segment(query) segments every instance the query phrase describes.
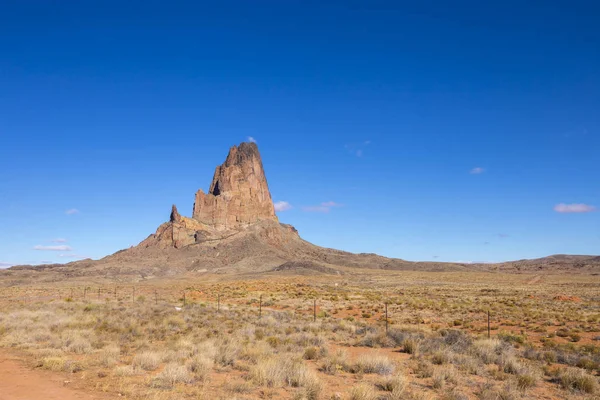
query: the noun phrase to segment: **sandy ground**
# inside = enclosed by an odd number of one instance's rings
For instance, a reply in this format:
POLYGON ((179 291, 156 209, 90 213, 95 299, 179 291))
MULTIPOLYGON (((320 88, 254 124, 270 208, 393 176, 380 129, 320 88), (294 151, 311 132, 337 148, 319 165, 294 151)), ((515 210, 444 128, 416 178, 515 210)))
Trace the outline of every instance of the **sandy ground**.
POLYGON ((39 399, 50 400, 78 400, 89 399, 93 400, 106 399, 107 397, 76 390, 69 387, 69 383, 59 374, 53 374, 47 371, 33 370, 29 368, 15 356, 4 351, 0 351, 0 400, 35 400, 39 399))

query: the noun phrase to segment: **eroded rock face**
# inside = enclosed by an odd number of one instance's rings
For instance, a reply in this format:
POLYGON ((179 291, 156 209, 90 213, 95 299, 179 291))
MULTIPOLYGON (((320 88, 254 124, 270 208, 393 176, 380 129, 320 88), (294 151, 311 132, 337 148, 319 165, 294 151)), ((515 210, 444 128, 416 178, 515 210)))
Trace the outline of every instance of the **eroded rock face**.
POLYGON ((208 194, 200 190, 196 193, 193 211, 193 219, 219 230, 235 229, 255 223, 261 220, 270 220, 277 221, 273 204, 264 172, 261 158, 255 143, 243 143, 238 146, 233 146, 230 150, 226 160, 222 165, 217 167, 208 194))
POLYGON ((162 224, 155 233, 141 243, 141 247, 182 248, 196 244, 208 243, 213 244, 232 237, 246 230, 259 236, 266 241, 274 245, 280 245, 291 237, 298 237, 297 232, 292 228, 279 224, 274 209, 257 146, 253 143, 242 143, 241 145, 232 147, 224 164, 216 168, 212 183, 208 195, 200 189, 196 194, 192 218, 182 216, 173 204, 169 222, 162 224))
POLYGON ((181 220, 181 216, 178 211, 176 205, 173 205, 170 217, 170 222, 180 222, 181 220))

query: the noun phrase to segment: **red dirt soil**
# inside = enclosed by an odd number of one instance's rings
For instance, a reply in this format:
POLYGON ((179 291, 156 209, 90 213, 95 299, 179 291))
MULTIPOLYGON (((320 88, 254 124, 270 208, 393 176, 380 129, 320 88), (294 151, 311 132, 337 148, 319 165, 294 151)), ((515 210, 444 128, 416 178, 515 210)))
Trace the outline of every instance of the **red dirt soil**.
POLYGON ((68 387, 67 381, 59 374, 54 374, 47 371, 37 370, 32 370, 16 357, 6 352, 0 352, 0 400, 81 400, 85 399, 92 400, 98 400, 108 398, 101 395, 88 393, 68 387))

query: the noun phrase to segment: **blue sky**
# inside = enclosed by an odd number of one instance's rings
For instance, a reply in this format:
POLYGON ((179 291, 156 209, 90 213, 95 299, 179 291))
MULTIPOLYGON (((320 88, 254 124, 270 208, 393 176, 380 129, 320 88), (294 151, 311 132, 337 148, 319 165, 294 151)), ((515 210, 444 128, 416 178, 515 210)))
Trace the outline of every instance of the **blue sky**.
POLYGON ((278 213, 281 221, 296 226, 304 238, 317 244, 357 252, 372 252, 411 260, 494 261, 538 257, 556 253, 599 254, 600 245, 600 162, 600 10, 594 2, 451 2, 322 1, 112 2, 2 2, 0 12, 0 266, 22 263, 65 262, 84 257, 99 258, 141 241, 167 219, 173 202, 189 217, 196 189, 207 189, 215 167, 223 161, 230 146, 254 137, 260 148, 274 202, 287 202, 292 208, 278 213))

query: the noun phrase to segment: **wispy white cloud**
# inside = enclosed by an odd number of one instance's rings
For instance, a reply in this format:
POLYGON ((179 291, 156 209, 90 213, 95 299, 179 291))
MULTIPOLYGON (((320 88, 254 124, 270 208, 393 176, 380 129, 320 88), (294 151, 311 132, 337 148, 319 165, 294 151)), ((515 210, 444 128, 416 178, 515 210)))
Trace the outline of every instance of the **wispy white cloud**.
POLYGON ((327 213, 331 210, 330 209, 329 207, 319 206, 303 206, 302 209, 303 211, 308 212, 316 212, 327 213))
POLYGON ((554 211, 561 213, 585 213, 595 211, 597 207, 581 203, 574 203, 570 204, 560 203, 554 206, 554 211))
POLYGON ((481 174, 486 171, 485 170, 485 169, 481 167, 476 167, 470 170, 470 174, 481 174))
POLYGON ((247 139, 247 141, 253 143, 257 143, 256 139, 254 137, 250 136, 248 136, 247 139))
POLYGON ((65 214, 70 215, 78 214, 81 212, 77 209, 74 208, 70 209, 69 209, 65 211, 65 214))
POLYGON ((0 268, 8 268, 14 265, 13 263, 4 262, 0 262, 0 268))
POLYGON ((500 238, 506 238, 510 236, 507 234, 502 233, 498 233, 496 236, 500 238))
POLYGON ((354 155, 358 157, 363 157, 365 148, 371 144, 371 140, 367 140, 359 143, 349 143, 344 146, 348 153, 354 155))
POLYGON ((58 245, 54 246, 54 245, 49 246, 41 245, 37 245, 32 249, 42 251, 72 251, 71 247, 67 245, 58 245))
POLYGON ((67 239, 63 238, 57 238, 52 240, 53 243, 66 243, 67 241, 67 239))
POLYGON ((274 203, 274 208, 276 212, 280 212, 289 210, 294 207, 288 202, 286 201, 279 201, 274 203))
POLYGON ((51 264, 54 262, 50 260, 41 260, 40 263, 43 264, 51 264))
POLYGON ((73 253, 70 253, 66 254, 59 254, 59 257, 64 258, 81 259, 89 258, 89 257, 73 253))
POLYGON ((334 207, 340 207, 344 205, 331 201, 328 202, 324 202, 319 205, 315 206, 308 206, 302 207, 302 210, 306 212, 316 212, 327 213, 334 207))

